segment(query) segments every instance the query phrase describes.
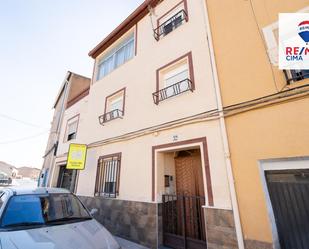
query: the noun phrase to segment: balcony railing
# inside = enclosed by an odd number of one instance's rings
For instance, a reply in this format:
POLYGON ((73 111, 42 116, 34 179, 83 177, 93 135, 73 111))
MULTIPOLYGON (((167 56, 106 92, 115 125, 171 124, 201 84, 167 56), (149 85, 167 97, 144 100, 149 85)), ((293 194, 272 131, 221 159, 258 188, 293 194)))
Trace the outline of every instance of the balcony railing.
POLYGON ((109 112, 102 114, 104 115, 99 116, 99 121, 101 125, 105 125, 103 124, 105 123, 118 118, 122 118, 123 114, 123 111, 118 109, 114 109, 116 110, 113 110, 109 112))
POLYGON ((309 70, 289 70, 291 71, 284 70, 284 74, 288 85, 294 82, 309 78, 309 70))
POLYGON ((185 79, 172 85, 159 90, 159 91, 153 93, 153 99, 155 104, 159 104, 159 102, 180 94, 190 90, 192 93, 194 89, 192 81, 189 79, 185 79))
POLYGON ((161 38, 160 37, 164 36, 168 34, 177 28, 182 25, 184 20, 187 21, 187 14, 185 10, 182 10, 180 11, 174 15, 169 19, 164 22, 154 30, 154 36, 157 41, 161 38))

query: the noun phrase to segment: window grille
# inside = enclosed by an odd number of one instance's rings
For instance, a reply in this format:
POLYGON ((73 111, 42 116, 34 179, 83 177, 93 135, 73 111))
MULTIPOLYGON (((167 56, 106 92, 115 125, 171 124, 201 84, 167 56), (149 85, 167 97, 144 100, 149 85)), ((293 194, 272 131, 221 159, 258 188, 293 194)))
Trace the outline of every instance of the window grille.
POLYGON ((97 196, 101 196, 113 198, 116 198, 116 196, 119 192, 120 165, 121 159, 120 153, 109 157, 103 157, 99 158, 98 162, 95 189, 95 195, 97 196))

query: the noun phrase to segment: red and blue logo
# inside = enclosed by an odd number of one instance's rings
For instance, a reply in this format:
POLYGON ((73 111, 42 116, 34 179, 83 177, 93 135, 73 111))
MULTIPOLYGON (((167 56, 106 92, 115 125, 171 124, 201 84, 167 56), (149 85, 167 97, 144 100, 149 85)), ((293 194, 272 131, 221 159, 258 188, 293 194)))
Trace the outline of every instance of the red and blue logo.
POLYGON ((298 26, 298 30, 299 32, 298 31, 299 36, 306 42, 307 45, 309 42, 309 20, 308 20, 301 22, 298 26))
MULTIPOLYGON (((285 48, 285 57, 287 61, 304 61, 304 56, 308 56, 309 54, 309 48, 305 46, 299 46, 289 47, 289 46, 285 48)), ((307 46, 309 42, 309 22, 307 19, 306 21, 302 21, 298 26, 298 33, 299 35, 306 44, 307 46)))

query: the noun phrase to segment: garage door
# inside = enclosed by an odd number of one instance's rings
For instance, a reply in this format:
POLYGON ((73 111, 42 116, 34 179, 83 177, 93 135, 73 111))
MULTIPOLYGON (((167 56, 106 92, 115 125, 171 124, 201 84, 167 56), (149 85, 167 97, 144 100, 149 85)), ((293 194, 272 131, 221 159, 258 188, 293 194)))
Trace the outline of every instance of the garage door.
POLYGON ((266 171, 266 180, 273 209, 280 243, 282 249, 309 249, 309 170, 283 170, 281 171, 266 171))

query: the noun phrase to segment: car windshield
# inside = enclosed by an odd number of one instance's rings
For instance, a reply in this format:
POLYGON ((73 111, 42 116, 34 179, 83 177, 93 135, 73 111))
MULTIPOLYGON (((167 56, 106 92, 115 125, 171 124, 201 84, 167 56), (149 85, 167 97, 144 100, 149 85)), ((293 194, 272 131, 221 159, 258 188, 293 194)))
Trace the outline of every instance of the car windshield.
POLYGON ((86 220, 92 218, 75 195, 68 193, 58 193, 54 194, 39 195, 35 194, 31 195, 18 195, 11 197, 1 219, 1 228, 15 228, 48 225, 55 225, 86 220))

